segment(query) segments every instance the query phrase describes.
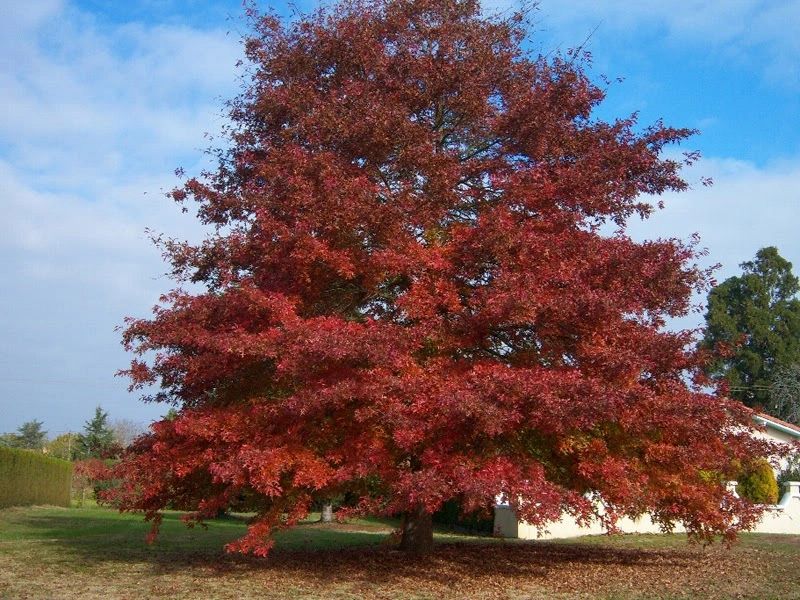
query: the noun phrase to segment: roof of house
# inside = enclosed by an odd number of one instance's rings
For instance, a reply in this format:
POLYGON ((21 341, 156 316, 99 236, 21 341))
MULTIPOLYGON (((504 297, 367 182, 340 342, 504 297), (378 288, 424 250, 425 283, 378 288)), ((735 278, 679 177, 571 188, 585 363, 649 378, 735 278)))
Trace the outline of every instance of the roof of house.
POLYGON ((800 438, 800 426, 787 422, 765 413, 758 412, 753 415, 755 419, 786 433, 794 436, 800 438))

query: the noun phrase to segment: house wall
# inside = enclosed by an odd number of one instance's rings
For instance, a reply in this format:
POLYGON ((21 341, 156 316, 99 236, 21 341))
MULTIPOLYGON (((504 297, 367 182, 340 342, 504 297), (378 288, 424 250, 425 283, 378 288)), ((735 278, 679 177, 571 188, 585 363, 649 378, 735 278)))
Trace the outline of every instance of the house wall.
MULTIPOLYGON (((766 439, 775 442, 787 443, 788 444, 796 442, 800 439, 800 434, 796 436, 777 429, 765 423, 766 431, 755 431, 752 436, 762 439, 766 439)), ((788 458, 782 458, 779 462, 777 468, 772 468, 775 472, 776 476, 787 467, 789 460, 788 458)))
POLYGON ((758 526, 754 531, 761 533, 787 533, 800 535, 800 482, 788 482, 784 485, 785 490, 784 494, 779 503, 771 506, 762 518, 758 526))
MULTIPOLYGON (((522 539, 553 539, 577 537, 587 535, 597 535, 607 533, 597 521, 586 527, 580 527, 570 518, 564 518, 548 526, 547 532, 540 534, 536 528, 524 522, 518 522, 512 509, 506 505, 498 505, 495 509, 495 534, 502 537, 514 537, 522 539)), ((757 527, 753 531, 760 533, 800 534, 800 482, 786 482, 783 496, 779 504, 770 506, 757 527)), ((647 514, 636 520, 624 518, 617 523, 623 533, 661 533, 661 527, 653 522, 647 514)), ((674 532, 684 532, 683 527, 676 526, 674 532)))
POLYGON ((766 434, 762 432, 757 432, 756 434, 773 440, 781 442, 790 443, 796 441, 800 436, 793 436, 787 433, 772 428, 768 426, 767 429, 766 434))
MULTIPOLYGON (((566 538, 607 533, 597 521, 586 527, 580 527, 568 516, 547 526, 547 532, 541 533, 534 527, 524 522, 518 521, 512 509, 506 504, 498 504, 495 509, 494 531, 498 536, 526 539, 551 539, 566 538)), ((800 482, 787 482, 780 503, 771 506, 762 519, 755 531, 763 533, 788 533, 800 535, 800 482)), ((765 427, 764 431, 754 431, 753 435, 763 439, 785 443, 796 443, 800 438, 800 433, 795 434, 785 431, 761 416, 756 416, 755 421, 765 427)), ((636 520, 624 518, 617 523, 623 533, 661 533, 660 526, 652 522, 647 514, 636 520)), ((787 466, 788 460, 782 459, 776 470, 776 475, 787 466)), ((679 532, 685 531, 677 525, 674 531, 679 532)))

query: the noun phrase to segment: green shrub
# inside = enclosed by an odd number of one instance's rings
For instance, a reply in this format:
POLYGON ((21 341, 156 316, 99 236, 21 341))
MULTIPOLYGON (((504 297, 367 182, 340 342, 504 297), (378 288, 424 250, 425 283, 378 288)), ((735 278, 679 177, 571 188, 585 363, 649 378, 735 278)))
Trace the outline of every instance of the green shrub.
POLYGON ((773 504, 777 503, 779 493, 778 484, 773 470, 768 461, 763 458, 752 463, 744 468, 738 480, 739 484, 737 490, 739 495, 757 504, 773 504))
POLYGON ((69 506, 72 475, 72 463, 44 455, 33 451, 0 447, 0 508, 38 504, 69 506))
POLYGON ((451 499, 444 503, 442 507, 432 517, 433 523, 453 531, 468 533, 490 535, 494 527, 494 521, 492 516, 476 514, 463 515, 461 503, 455 499, 451 499))

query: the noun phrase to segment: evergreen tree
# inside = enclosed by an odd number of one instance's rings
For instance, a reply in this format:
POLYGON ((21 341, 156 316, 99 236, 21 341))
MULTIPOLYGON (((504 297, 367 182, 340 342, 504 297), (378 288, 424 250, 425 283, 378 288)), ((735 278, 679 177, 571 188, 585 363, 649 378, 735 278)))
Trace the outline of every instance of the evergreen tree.
POLYGON ((114 434, 108 424, 108 413, 104 412, 100 406, 98 406, 92 419, 85 424, 84 429, 84 433, 79 436, 78 442, 78 446, 81 457, 86 458, 100 458, 106 456, 115 445, 114 434))
POLYGON ((45 444, 47 432, 42 429, 43 422, 35 420, 23 423, 17 430, 18 433, 14 436, 13 447, 35 450, 40 450, 45 444))
POLYGON ((716 359, 709 367, 709 374, 718 379, 725 379, 730 386, 730 395, 752 407, 766 408, 771 404, 770 388, 780 373, 791 365, 800 363, 800 301, 796 298, 800 286, 797 278, 792 272, 792 264, 781 256, 775 246, 759 249, 754 260, 742 263, 743 274, 729 278, 711 290, 708 297, 708 311, 706 315, 706 331, 702 346, 715 352, 716 359))
POLYGON ((6 446, 10 448, 24 448, 28 450, 41 450, 44 446, 47 439, 47 432, 42 430, 42 422, 35 419, 32 421, 28 421, 24 423, 18 428, 16 433, 6 433, 0 434, 0 446, 6 446))

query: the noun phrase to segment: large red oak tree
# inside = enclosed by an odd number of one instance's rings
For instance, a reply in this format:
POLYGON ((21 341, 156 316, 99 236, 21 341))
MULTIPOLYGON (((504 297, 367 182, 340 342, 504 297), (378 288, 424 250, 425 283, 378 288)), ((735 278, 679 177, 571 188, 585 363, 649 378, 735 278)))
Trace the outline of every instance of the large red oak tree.
POLYGON ((351 511, 404 515, 401 546, 421 553, 432 546, 431 515, 448 499, 459 499, 465 511, 490 510, 500 493, 527 522, 543 527, 566 511, 581 521, 600 517, 611 529, 618 516, 650 513, 667 530, 679 522, 696 536, 730 535, 753 524, 757 511, 724 491, 732 462, 772 450, 748 435, 750 416, 742 406, 704 392, 696 378, 702 360, 691 350, 693 334, 664 331, 665 318, 686 314, 692 291, 706 284, 707 274, 694 267, 695 249, 674 239, 636 243, 624 234, 627 219, 650 214, 653 205, 641 196, 686 189, 677 161, 661 158, 662 149, 692 133, 658 124, 640 128, 633 116, 606 123, 591 116, 605 92, 588 79, 581 56, 532 57, 522 47, 527 32, 522 17, 486 18, 475 0, 350 0, 286 24, 271 16, 253 15, 254 31, 244 45, 250 66, 243 95, 231 103, 230 149, 219 153, 219 168, 187 182, 172 194, 178 202, 196 201, 200 220, 215 231, 200 245, 161 240, 175 280, 203 284, 202 294, 176 290, 164 297, 150 320, 129 320, 123 342, 138 355, 128 372, 135 388, 160 385, 152 400, 176 403, 178 417, 157 422, 121 463, 125 482, 115 497, 123 509, 145 511, 157 528, 159 511, 168 506, 192 506, 196 520, 242 505, 258 512, 246 535, 227 549, 265 554, 274 528, 294 525, 315 501, 346 492, 351 511), (607 510, 598 515, 590 496, 601 497, 607 510))

